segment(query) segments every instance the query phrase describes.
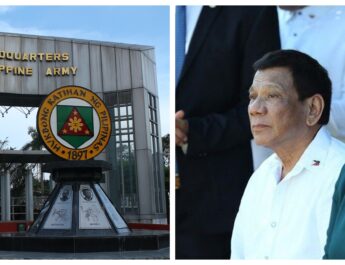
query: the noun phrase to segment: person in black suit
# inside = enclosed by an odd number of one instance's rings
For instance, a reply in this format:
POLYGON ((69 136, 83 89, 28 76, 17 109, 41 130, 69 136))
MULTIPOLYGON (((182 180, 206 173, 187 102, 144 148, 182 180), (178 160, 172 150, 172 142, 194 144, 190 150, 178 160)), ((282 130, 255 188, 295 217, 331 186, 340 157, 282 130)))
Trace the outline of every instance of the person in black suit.
POLYGON ((233 225, 243 192, 252 171, 252 156, 250 143, 251 135, 247 111, 248 101, 248 91, 253 75, 252 64, 265 53, 280 48, 279 35, 275 7, 261 7, 221 6, 217 7, 203 7, 198 19, 179 78, 176 82, 176 117, 175 121, 176 157, 181 185, 176 191, 176 259, 223 259, 230 258, 230 242, 233 225))

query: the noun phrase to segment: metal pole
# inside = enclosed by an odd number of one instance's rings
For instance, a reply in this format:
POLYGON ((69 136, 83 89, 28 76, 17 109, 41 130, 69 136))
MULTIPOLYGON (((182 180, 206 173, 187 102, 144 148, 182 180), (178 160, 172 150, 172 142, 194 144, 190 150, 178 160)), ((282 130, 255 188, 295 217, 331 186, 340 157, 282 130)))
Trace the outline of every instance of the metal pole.
POLYGON ((10 175, 9 171, 2 171, 1 174, 0 179, 1 177, 1 220, 4 221, 9 221, 11 220, 10 215, 10 175))
POLYGON ((33 207, 33 181, 32 170, 28 171, 27 175, 25 179, 25 185, 26 203, 26 221, 32 221, 34 220, 33 207))
POLYGON ((5 199, 4 184, 5 172, 1 170, 0 173, 0 181, 1 185, 0 183, 1 193, 0 192, 1 199, 1 221, 4 221, 5 205, 5 199))

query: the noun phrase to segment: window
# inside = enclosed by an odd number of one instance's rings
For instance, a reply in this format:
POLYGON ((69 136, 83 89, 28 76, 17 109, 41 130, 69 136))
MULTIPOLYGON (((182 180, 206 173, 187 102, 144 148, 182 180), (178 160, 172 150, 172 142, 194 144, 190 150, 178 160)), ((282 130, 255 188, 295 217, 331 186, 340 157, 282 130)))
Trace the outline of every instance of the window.
POLYGON ((121 187, 120 190, 121 195, 120 202, 116 202, 120 206, 122 214, 134 214, 138 213, 137 177, 136 169, 134 133, 132 107, 132 96, 131 91, 120 91, 122 92, 111 93, 107 95, 107 105, 111 107, 114 127, 113 136, 115 140, 115 150, 111 150, 111 152, 115 152, 115 167, 116 176, 112 176, 119 178, 121 187))
POLYGON ((163 182, 163 177, 160 169, 162 165, 161 161, 161 154, 159 146, 159 141, 160 141, 159 137, 158 128, 157 110, 156 97, 148 92, 149 112, 150 132, 151 150, 153 160, 154 184, 154 194, 156 209, 156 213, 163 213, 163 199, 164 195, 162 192, 163 182))

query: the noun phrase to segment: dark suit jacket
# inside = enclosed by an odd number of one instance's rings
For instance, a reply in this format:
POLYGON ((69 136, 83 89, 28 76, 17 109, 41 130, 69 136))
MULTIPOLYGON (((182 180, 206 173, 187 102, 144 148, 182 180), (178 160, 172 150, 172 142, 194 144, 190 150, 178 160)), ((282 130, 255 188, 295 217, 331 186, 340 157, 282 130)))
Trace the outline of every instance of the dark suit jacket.
POLYGON ((251 84, 253 76, 252 64, 264 54, 269 51, 279 49, 280 45, 275 7, 248 7, 232 6, 228 7, 204 7, 199 17, 176 89, 176 110, 184 110, 189 123, 188 146, 187 155, 183 154, 180 148, 176 149, 178 168, 182 187, 176 192, 176 233, 218 234, 231 232, 233 224, 244 189, 252 172, 252 158, 250 142, 251 135, 247 111, 248 99, 248 89, 251 84))

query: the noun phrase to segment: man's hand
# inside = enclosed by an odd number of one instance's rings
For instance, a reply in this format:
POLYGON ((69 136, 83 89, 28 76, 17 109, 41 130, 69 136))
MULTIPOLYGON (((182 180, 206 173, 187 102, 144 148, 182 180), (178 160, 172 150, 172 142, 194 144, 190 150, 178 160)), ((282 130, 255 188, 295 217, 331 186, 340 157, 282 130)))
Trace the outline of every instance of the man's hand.
POLYGON ((188 125, 188 121, 185 119, 184 118, 185 114, 184 111, 180 110, 175 113, 175 137, 176 145, 181 146, 184 144, 185 144, 189 141, 188 140, 187 136, 189 127, 188 125))

